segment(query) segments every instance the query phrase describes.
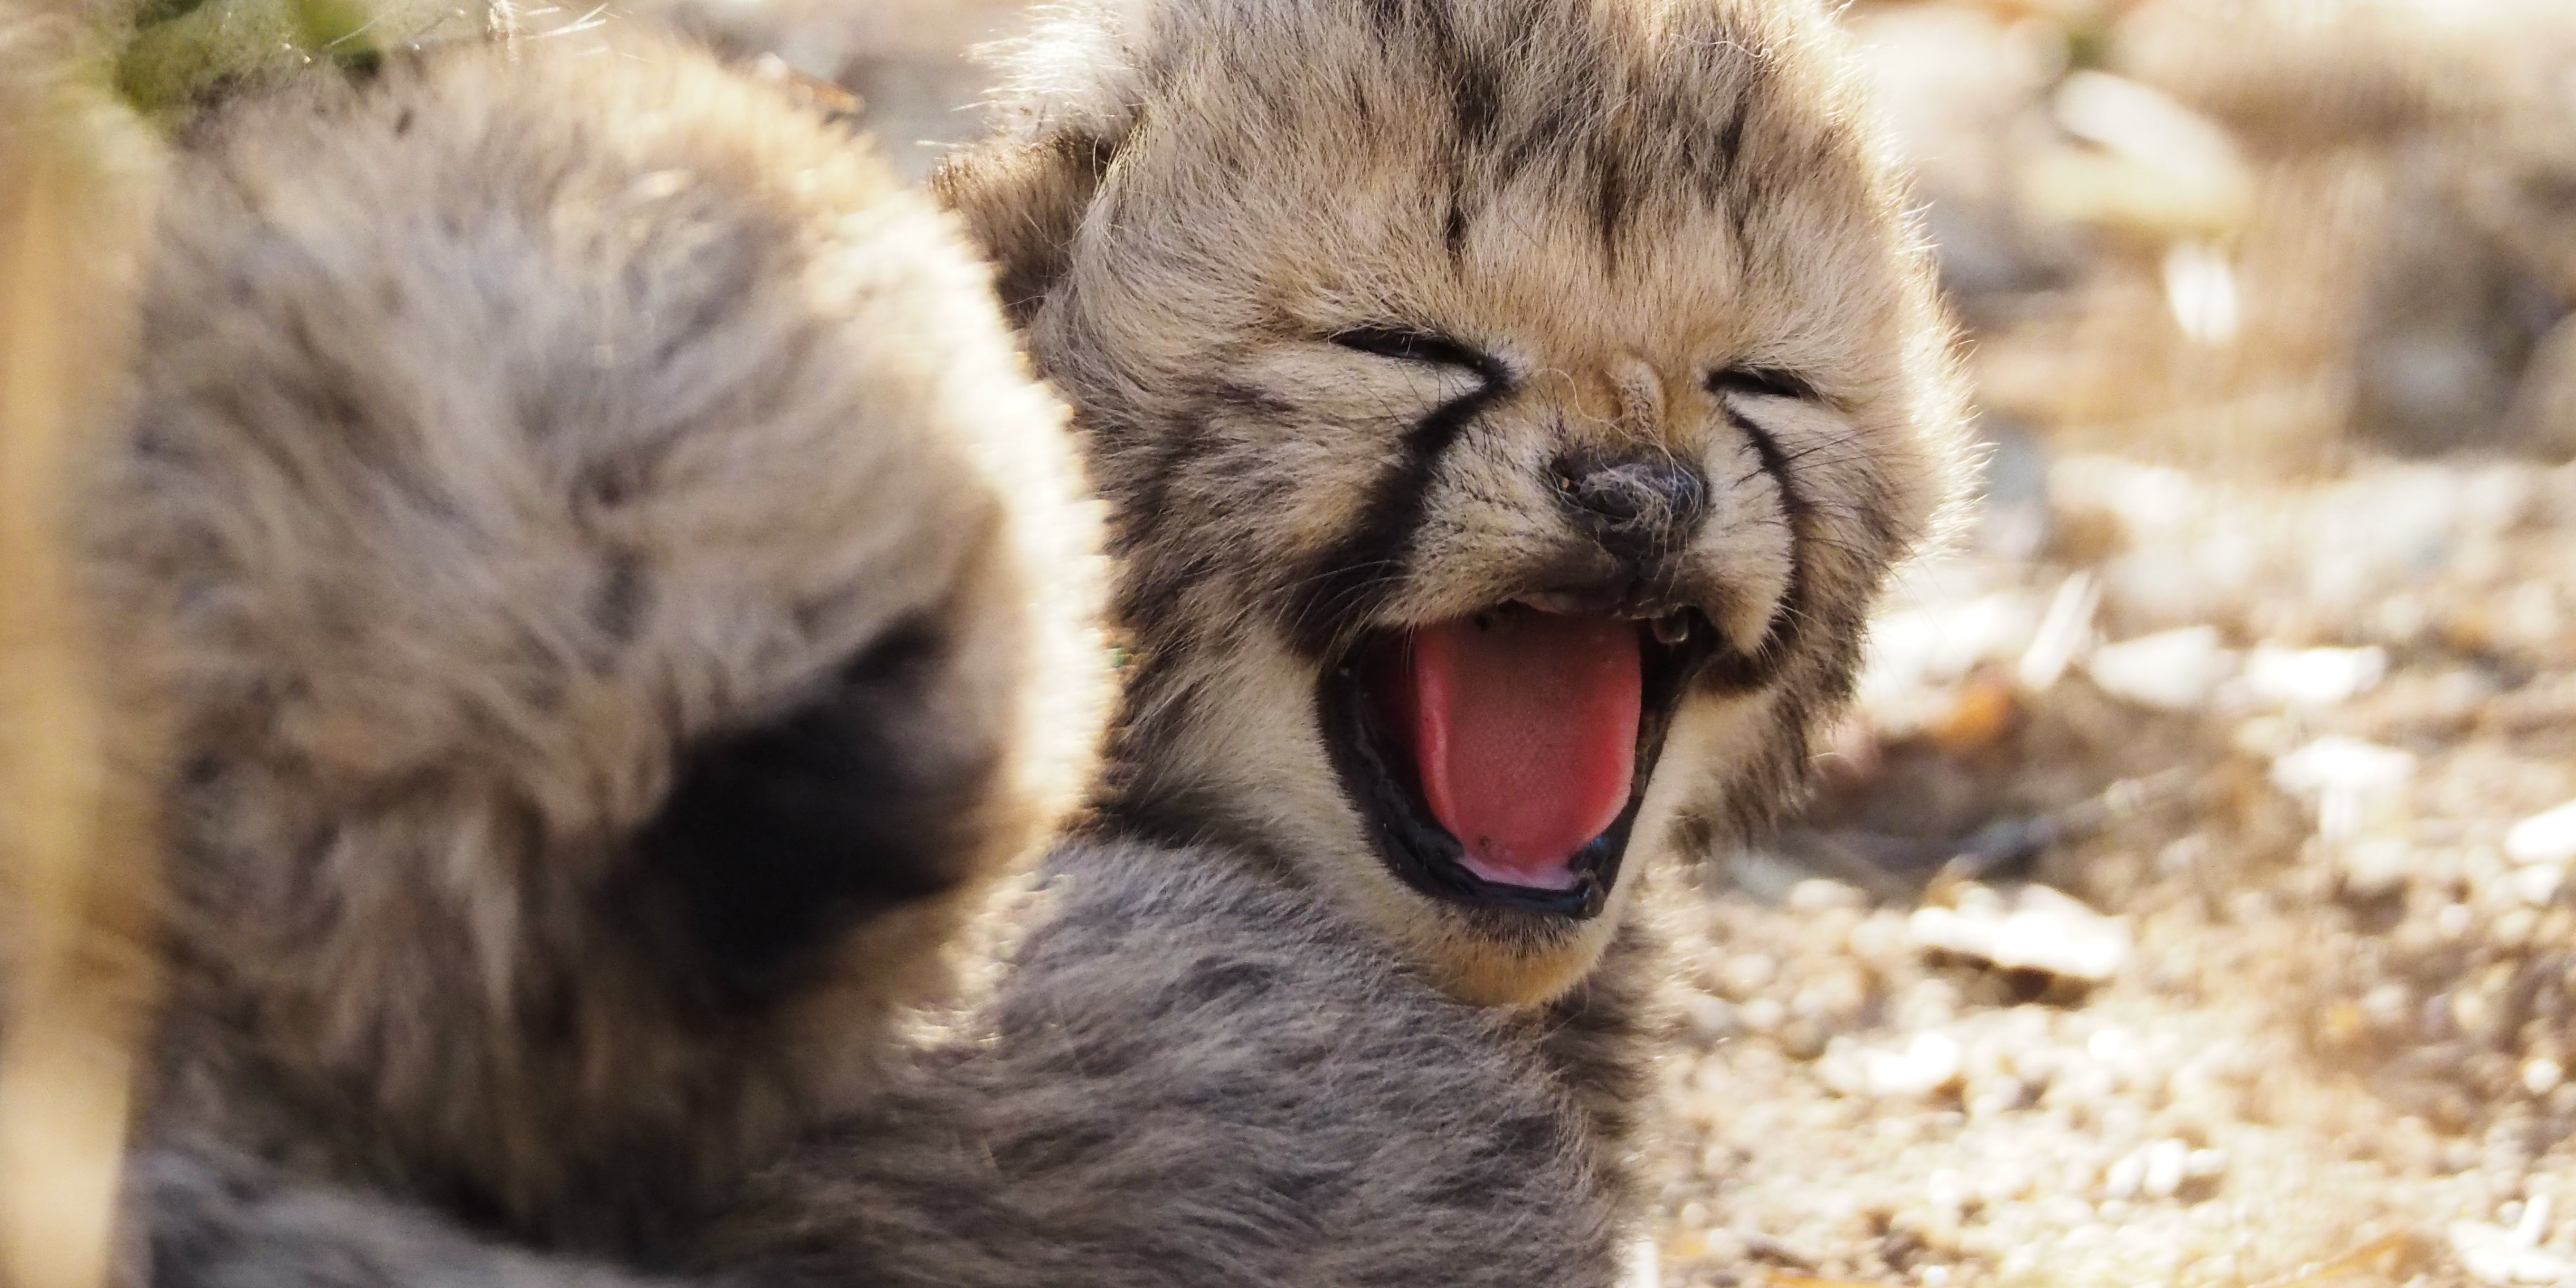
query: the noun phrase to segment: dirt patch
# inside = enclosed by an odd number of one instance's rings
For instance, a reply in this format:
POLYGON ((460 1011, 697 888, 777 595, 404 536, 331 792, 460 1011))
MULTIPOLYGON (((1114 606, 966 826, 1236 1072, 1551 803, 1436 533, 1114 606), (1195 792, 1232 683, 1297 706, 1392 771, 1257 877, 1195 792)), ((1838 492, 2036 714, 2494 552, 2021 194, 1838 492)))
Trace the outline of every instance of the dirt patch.
POLYGON ((2336 481, 2224 485, 2096 457, 2057 464, 2054 527, 2108 534, 2110 547, 2085 563, 1972 556, 1935 573, 1890 618, 1870 699, 1805 826, 1715 867, 1671 902, 1691 963, 1676 988, 1683 1049, 1666 1067, 1662 1271, 1670 1283, 1750 1282, 1769 1269, 1890 1284, 2262 1284, 2343 1259, 2339 1282, 2566 1282, 2576 1269, 2576 1087, 2567 1077, 2576 982, 2576 819, 2544 815, 2575 794, 2576 473, 2528 466, 2369 464, 2336 481), (2147 519, 2089 513, 2093 497, 2164 497, 2147 519), (2007 950, 1959 951, 1960 921, 1979 921, 2007 950))

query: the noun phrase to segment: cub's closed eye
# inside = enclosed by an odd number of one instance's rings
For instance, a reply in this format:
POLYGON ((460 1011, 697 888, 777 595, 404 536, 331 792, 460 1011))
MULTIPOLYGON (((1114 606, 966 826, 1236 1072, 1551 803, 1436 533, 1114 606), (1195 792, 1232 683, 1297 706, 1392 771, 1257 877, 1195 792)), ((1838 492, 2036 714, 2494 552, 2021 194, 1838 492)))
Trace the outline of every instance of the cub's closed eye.
POLYGON ((1760 396, 1815 400, 1818 392, 1807 380, 1793 372, 1775 368, 1733 367, 1715 371, 1708 377, 1707 386, 1712 393, 1736 393, 1760 396))
POLYGON ((1370 326, 1345 329, 1334 333, 1328 339, 1343 347, 1388 358, 1453 366, 1489 377, 1495 373, 1493 363, 1487 356, 1462 343, 1434 333, 1399 327, 1370 326))

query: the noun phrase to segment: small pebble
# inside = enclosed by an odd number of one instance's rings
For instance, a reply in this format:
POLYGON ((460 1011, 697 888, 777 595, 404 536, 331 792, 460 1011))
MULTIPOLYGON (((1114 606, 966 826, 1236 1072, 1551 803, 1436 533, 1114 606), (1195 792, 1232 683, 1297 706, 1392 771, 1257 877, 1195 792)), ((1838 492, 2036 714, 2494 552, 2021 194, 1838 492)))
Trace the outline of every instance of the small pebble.
POLYGON ((2412 849, 2406 842, 2394 838, 2365 837, 2356 839, 2342 847, 2340 856, 2344 891, 2358 899, 2377 899, 2401 889, 2412 867, 2412 849))
POLYGON ((2110 979, 2131 957, 2131 938, 2124 920, 2099 914, 2070 897, 2045 886, 2031 885, 2019 889, 2008 902, 1962 897, 1959 908, 1926 907, 1915 911, 1908 928, 1919 947, 1983 961, 2005 969, 2029 969, 2094 985, 2110 979))
POLYGON ((2258 645, 2246 659, 2244 677, 2248 688, 2258 699, 2282 707, 2321 708, 2338 705, 2378 685, 2388 672, 2386 652, 2376 647, 2294 649, 2271 644, 2258 645))
POLYGON ((1827 969, 1801 987, 1789 1002, 1793 1015, 1820 1021, 1834 1028, 1851 1025, 1868 1004, 1871 990, 1867 979, 1859 970, 1847 967, 1827 969))
POLYGON ((1773 1037, 1784 1053, 1801 1061, 1817 1059, 1824 1051, 1831 1037, 1826 1026, 1806 1017, 1792 1017, 1781 1024, 1773 1037))
POLYGON ((2457 1031, 2470 1038, 2483 1042, 2492 1041, 2497 1035, 2494 1030, 2502 1019, 2501 999, 2479 988, 2462 988, 2450 995, 2450 1018, 2457 1031))
POLYGON ((2372 987, 2360 999, 2359 1006, 2366 1023, 2376 1032, 2392 1035, 2403 1032, 2416 1009, 2412 994, 2404 983, 2386 982, 2372 987))
POLYGON ((2146 1169, 2146 1161, 2143 1151, 2135 1151, 2123 1156, 2106 1170, 2103 1192, 2106 1201, 2122 1202, 2135 1198, 2143 1187, 2146 1169))
POLYGON ((2531 864, 2516 869, 2507 879, 2514 894, 2526 903, 2536 907, 2546 906, 2554 901, 2564 878, 2563 868, 2548 864, 2531 864))
MULTIPOLYGON (((2534 907, 2517 907, 2508 910, 2497 917, 2489 930, 2489 939, 2497 946, 2508 949, 2520 948, 2529 944, 2539 927, 2540 916, 2534 907)), ((2555 873, 2555 869, 2539 868, 2530 870, 2555 873)), ((2554 894, 2557 882, 2551 882, 2551 893, 2554 894)))
POLYGON ((2407 752, 2346 736, 2332 735, 2318 738, 2275 760, 2271 770, 2272 782, 2282 790, 2301 795, 2314 795, 2339 786, 2362 790, 2385 790, 2404 785, 2413 775, 2416 759, 2407 752))
POLYGON ((2177 1193, 2186 1177, 2189 1158, 2189 1147, 2181 1140, 2167 1139, 2156 1142, 2143 1151, 2145 1158, 2139 1193, 2150 1199, 2169 1199, 2177 1193))
POLYGON ((2558 1061, 2543 1057, 2526 1061, 2520 1072, 2520 1079, 2525 1088, 2534 1096, 2546 1096, 2558 1089, 2564 1081, 2564 1069, 2558 1061))
POLYGON ((1718 971, 1718 984, 1730 996, 1740 1000, 1766 989, 1777 977, 1777 966, 1771 957, 1757 953, 1746 953, 1729 958, 1718 971))
POLYGON ((2447 1231, 2451 1249, 2461 1268, 2479 1282, 2492 1285, 2564 1285, 2576 1282, 2576 1261, 2539 1248, 2526 1231, 2473 1221, 2454 1221, 2447 1231))
POLYGON ((2167 711, 2197 711, 2208 705, 2216 691, 2237 672, 2237 655, 2224 648, 2215 626, 2202 625, 2157 633, 2097 648, 2087 664, 2088 673, 2102 690, 2131 704, 2167 711))
POLYGON ((1956 1041, 1941 1033, 1920 1033, 1900 1052, 1874 1052, 1865 1058, 1865 1087, 1871 1095, 1879 1097, 1920 1097, 1955 1084, 1961 1072, 1961 1050, 1956 1041))
POLYGON ((1858 888, 1843 882, 1819 878, 1810 878, 1799 882, 1791 889, 1785 902, 1790 911, 1809 914, 1844 908, 1857 909, 1867 907, 1867 896, 1858 888))
POLYGON ((2506 855, 2518 863, 2564 865, 2576 860, 2576 801, 2571 801, 2519 821, 2508 831, 2504 846, 2506 855))
POLYGON ((1737 1018, 1745 1030, 1751 1033, 1768 1035, 1778 1031, 1787 1018, 1786 1007, 1775 998, 1758 997, 1745 1002, 1737 1011, 1737 1018))
POLYGON ((2333 841, 2345 838, 2361 825, 2365 814, 2385 811, 2393 796, 2414 777, 2416 759, 2407 752, 2346 736, 2332 735, 2319 738, 2273 761, 2270 777, 2277 789, 2312 802, 2317 810, 2319 834, 2333 841))

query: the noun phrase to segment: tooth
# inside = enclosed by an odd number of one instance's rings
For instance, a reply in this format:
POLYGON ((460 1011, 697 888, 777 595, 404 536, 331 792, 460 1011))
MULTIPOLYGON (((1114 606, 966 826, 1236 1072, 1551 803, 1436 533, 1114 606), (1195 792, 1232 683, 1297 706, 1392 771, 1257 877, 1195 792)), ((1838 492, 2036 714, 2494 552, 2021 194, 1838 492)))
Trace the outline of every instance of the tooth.
POLYGON ((1673 613, 1652 620, 1653 634, 1658 643, 1667 646, 1677 645, 1686 640, 1689 634, 1689 623, 1687 613, 1673 613))

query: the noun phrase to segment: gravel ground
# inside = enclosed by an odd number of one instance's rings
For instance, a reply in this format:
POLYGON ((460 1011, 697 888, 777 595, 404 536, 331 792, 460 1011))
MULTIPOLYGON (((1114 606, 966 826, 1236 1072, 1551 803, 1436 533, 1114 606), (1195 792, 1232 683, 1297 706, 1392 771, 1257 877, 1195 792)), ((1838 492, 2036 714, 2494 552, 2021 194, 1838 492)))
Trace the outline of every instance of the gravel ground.
POLYGON ((1865 711, 1845 733, 1808 826, 1703 872, 1670 902, 1691 963, 1675 987, 1680 1039, 1665 1072, 1663 1282, 1717 1284, 1823 1277, 1886 1284, 2245 1285, 2281 1282, 2576 1283, 2576 1083, 2566 1079, 2576 993, 2576 818, 2545 816, 2576 793, 2576 472, 2509 465, 2365 464, 2337 481, 2217 486, 2169 471, 2093 457, 2054 465, 2050 525, 2092 557, 1968 558, 1930 572, 1885 620, 1865 711))

